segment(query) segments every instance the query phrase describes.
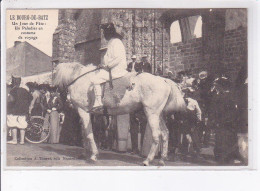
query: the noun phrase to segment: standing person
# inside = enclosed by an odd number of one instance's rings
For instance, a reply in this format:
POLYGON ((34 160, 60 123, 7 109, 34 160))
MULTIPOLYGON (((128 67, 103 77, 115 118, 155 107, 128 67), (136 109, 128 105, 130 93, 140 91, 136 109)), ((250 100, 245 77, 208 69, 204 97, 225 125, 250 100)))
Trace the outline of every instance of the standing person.
POLYGON ((17 129, 21 130, 20 131, 20 144, 24 144, 25 130, 26 129, 28 124, 27 123, 26 118, 29 112, 29 107, 32 97, 29 92, 25 89, 20 87, 21 82, 21 78, 20 77, 16 78, 12 76, 12 88, 8 96, 8 101, 12 104, 8 104, 7 115, 7 126, 12 129, 12 140, 7 142, 9 144, 17 144, 18 140, 17 139, 17 129))
POLYGON ((116 150, 118 142, 117 143, 118 138, 117 133, 117 116, 109 116, 108 120, 108 124, 109 124, 107 129, 108 131, 108 149, 111 150, 116 150))
POLYGON ((130 129, 131 137, 132 149, 132 153, 134 154, 138 154, 138 141, 139 125, 139 121, 136 116, 136 113, 132 113, 131 115, 130 113, 130 129))
MULTIPOLYGON (((47 89, 45 84, 41 84, 39 85, 35 85, 33 86, 34 88, 32 92, 33 99, 32 100, 29 109, 29 114, 32 115, 44 116, 46 112, 48 105, 47 107, 47 102, 45 94, 47 90, 47 89)), ((30 84, 27 83, 27 86, 30 87, 30 84)))
POLYGON ((178 160, 180 156, 183 151, 183 137, 185 134, 184 121, 186 118, 186 117, 183 113, 177 112, 170 116, 171 117, 173 121, 172 128, 172 139, 173 149, 175 160, 178 160))
POLYGON ((186 112, 186 120, 184 121, 184 125, 186 137, 189 145, 192 143, 194 148, 198 155, 200 152, 200 148, 201 148, 200 144, 199 135, 199 123, 200 123, 202 119, 201 117, 202 113, 198 103, 196 100, 192 99, 188 92, 184 94, 184 99, 186 103, 187 108, 186 112))
POLYGON ((25 85, 29 88, 29 92, 31 93, 33 99, 32 100, 29 107, 29 114, 33 116, 42 116, 45 108, 43 104, 43 100, 44 98, 41 92, 40 93, 39 87, 36 83, 30 82, 29 82, 25 85))
POLYGON ((184 71, 182 77, 182 79, 180 83, 181 89, 183 90, 187 89, 188 86, 187 81, 188 79, 187 72, 184 71))
POLYGON ((237 120, 240 132, 247 133, 248 131, 248 73, 247 64, 244 64, 241 68, 237 76, 235 83, 235 92, 236 102, 238 110, 238 120, 237 120))
POLYGON ((101 115, 99 114, 94 114, 96 115, 92 115, 91 118, 93 128, 93 132, 95 140, 95 141, 100 149, 104 150, 108 149, 108 143, 107 145, 108 139, 108 135, 107 131, 108 123, 108 116, 101 115))
POLYGON ((53 89, 51 93, 51 97, 48 103, 48 110, 47 110, 50 115, 50 135, 49 140, 48 142, 52 144, 59 143, 60 134, 61 130, 60 119, 60 113, 63 106, 62 101, 61 101, 59 93, 53 89))
POLYGON ((199 73, 199 77, 200 81, 198 85, 198 86, 200 93, 200 97, 201 103, 205 111, 204 111, 207 116, 209 108, 209 107, 211 100, 211 87, 214 80, 214 79, 211 74, 210 76, 209 76, 207 71, 203 71, 199 73))
POLYGON ((193 85, 194 80, 195 82, 195 78, 193 78, 191 71, 187 71, 187 76, 186 83, 187 87, 192 87, 193 85))
POLYGON ((198 85, 197 83, 199 98, 198 100, 202 110, 203 115, 203 119, 204 123, 202 124, 205 132, 204 139, 204 143, 203 143, 205 147, 208 147, 210 136, 210 127, 208 123, 210 106, 212 101, 212 95, 211 88, 214 80, 213 75, 208 75, 208 73, 207 71, 203 71, 199 73, 198 85))
POLYGON ((142 69, 140 63, 136 62, 136 55, 134 55, 131 57, 132 61, 132 62, 129 63, 127 67, 128 72, 139 72, 140 73, 142 69))
POLYGON ((151 65, 148 61, 147 59, 147 55, 143 55, 142 58, 141 62, 142 72, 152 73, 152 69, 151 65))
POLYGON ((237 107, 235 102, 233 92, 232 94, 231 89, 232 85, 230 80, 224 77, 222 77, 214 80, 212 91, 213 96, 212 101, 210 107, 209 120, 215 128, 216 133, 215 136, 215 145, 214 152, 215 158, 218 162, 223 163, 227 163, 237 159, 240 160, 240 157, 238 145, 238 140, 237 133, 238 129, 236 123, 235 124, 237 107))
POLYGON ((63 109, 65 117, 60 134, 60 138, 59 142, 67 145, 76 146, 82 146, 82 138, 80 124, 80 119, 79 115, 77 111, 69 101, 65 101, 63 109))
POLYGON ((167 78, 172 80, 173 82, 174 80, 174 75, 172 71, 169 71, 167 74, 167 78))
POLYGON ((108 23, 100 25, 102 30, 103 30, 104 38, 108 41, 106 55, 105 53, 103 61, 104 63, 100 66, 104 69, 96 72, 95 76, 92 80, 93 85, 94 83, 95 101, 93 106, 93 110, 97 109, 102 107, 102 93, 100 84, 109 80, 111 78, 108 76, 112 76, 112 80, 113 79, 119 78, 127 74, 127 73, 126 50, 122 41, 123 37, 119 34, 117 33, 113 23, 108 23))
POLYGON ((175 80, 174 81, 179 84, 183 81, 184 73, 186 72, 183 71, 181 71, 177 73, 177 76, 175 80))

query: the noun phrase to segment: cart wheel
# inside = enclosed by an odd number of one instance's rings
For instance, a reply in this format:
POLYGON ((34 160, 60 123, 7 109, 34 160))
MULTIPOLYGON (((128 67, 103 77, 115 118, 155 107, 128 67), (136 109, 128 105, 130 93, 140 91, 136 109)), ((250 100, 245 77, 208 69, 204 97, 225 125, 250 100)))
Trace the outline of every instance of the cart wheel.
POLYGON ((31 143, 41 143, 47 140, 50 134, 50 126, 49 121, 47 122, 45 122, 45 118, 41 116, 31 116, 30 120, 28 122, 28 126, 26 129, 25 136, 25 140, 31 143))

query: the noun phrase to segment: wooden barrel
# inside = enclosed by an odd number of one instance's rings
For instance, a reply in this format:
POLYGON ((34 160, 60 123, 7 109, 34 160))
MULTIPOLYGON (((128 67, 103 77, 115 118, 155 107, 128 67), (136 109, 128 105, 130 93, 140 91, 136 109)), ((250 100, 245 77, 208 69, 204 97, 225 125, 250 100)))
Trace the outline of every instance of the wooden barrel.
POLYGON ((117 148, 119 152, 126 152, 127 150, 128 135, 130 126, 130 118, 129 114, 125 114, 127 115, 118 115, 117 118, 117 124, 118 140, 118 145, 117 143, 118 148, 117 148))

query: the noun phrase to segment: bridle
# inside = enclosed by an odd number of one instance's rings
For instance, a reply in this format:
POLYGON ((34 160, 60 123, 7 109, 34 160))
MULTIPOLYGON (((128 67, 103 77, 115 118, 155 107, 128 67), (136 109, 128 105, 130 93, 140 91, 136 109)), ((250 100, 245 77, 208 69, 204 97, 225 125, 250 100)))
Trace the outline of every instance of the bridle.
POLYGON ((101 67, 100 69, 99 67, 95 69, 82 74, 83 75, 81 75, 76 78, 66 86, 66 89, 73 84, 79 79, 87 74, 92 73, 90 72, 94 72, 101 69, 101 67))

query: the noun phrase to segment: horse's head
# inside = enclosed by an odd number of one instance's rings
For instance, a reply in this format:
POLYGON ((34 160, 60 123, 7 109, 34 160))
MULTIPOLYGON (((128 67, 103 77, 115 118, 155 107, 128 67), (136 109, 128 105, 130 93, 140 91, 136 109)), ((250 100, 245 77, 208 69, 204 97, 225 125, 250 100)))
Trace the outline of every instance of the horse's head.
POLYGON ((66 89, 67 99, 73 103, 73 105, 77 105, 81 107, 88 107, 92 102, 93 97, 92 94, 93 90, 91 88, 89 78, 92 77, 87 75, 80 77, 83 74, 93 70, 96 69, 96 66, 92 64, 85 66, 81 64, 77 63, 73 62, 75 63, 62 63, 57 66, 56 69, 54 81, 53 84, 64 90, 66 89), (72 82, 75 81, 75 83, 72 82))
POLYGON ((93 70, 97 67, 96 66, 92 64, 86 65, 88 66, 83 66, 82 64, 75 62, 71 62, 73 63, 62 63, 58 64, 55 70, 55 77, 53 82, 55 86, 57 86, 61 88, 67 88, 70 83, 83 73, 86 72, 93 70))

